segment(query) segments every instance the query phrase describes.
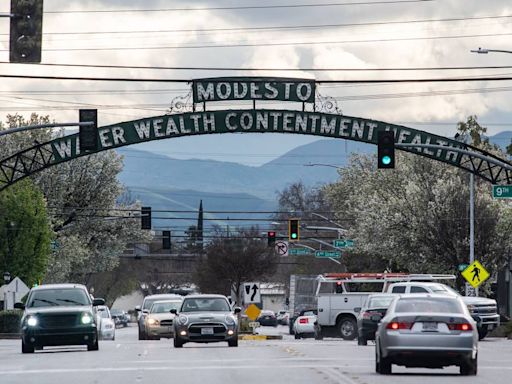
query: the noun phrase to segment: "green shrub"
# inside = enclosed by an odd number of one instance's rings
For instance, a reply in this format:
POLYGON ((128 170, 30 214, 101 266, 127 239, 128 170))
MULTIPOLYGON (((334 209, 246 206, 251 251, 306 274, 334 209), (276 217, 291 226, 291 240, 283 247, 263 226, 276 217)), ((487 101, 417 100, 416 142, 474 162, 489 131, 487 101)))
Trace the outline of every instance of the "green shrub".
POLYGON ((241 319, 239 323, 239 333, 252 333, 252 329, 253 328, 249 327, 249 322, 252 320, 246 319, 241 319))
POLYGON ((22 312, 17 310, 9 310, 7 311, 0 311, 0 333, 20 333, 20 324, 22 312))

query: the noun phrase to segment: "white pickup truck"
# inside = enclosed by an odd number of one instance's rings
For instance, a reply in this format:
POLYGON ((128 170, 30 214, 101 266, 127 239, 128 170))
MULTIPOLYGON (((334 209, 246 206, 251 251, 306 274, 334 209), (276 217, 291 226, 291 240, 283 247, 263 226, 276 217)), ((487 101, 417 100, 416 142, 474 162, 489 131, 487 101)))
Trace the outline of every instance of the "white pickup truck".
POLYGON ((448 286, 440 283, 414 282, 402 282, 389 285, 386 292, 398 294, 421 293, 437 293, 460 296, 469 309, 472 316, 477 323, 478 327, 479 338, 482 339, 486 336, 488 332, 500 325, 500 317, 497 311, 497 304, 495 300, 481 297, 477 297, 463 296, 448 286))
POLYGON ((357 316, 369 294, 387 292, 390 285, 394 283, 418 281, 418 282, 455 280, 455 275, 414 274, 400 273, 336 273, 317 276, 318 284, 316 293, 318 312, 318 322, 321 328, 323 336, 338 336, 350 341, 357 337, 357 316))

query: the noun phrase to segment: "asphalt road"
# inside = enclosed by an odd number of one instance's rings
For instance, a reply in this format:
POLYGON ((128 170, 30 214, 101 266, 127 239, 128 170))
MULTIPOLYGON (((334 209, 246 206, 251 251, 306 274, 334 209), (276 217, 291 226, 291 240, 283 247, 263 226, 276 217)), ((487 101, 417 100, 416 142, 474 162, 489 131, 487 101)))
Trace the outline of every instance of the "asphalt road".
MULTIPOLYGON (((314 383, 370 384, 377 383, 418 383, 423 384, 462 383, 506 383, 512 381, 512 340, 490 339, 481 342, 479 352, 479 374, 475 377, 459 377, 457 367, 440 370, 418 369, 407 369, 393 366, 393 376, 379 376, 374 371, 374 345, 360 347, 353 341, 349 342, 336 339, 312 340, 295 340, 287 334, 283 340, 253 341, 240 341, 238 348, 228 348, 226 343, 212 344, 186 344, 181 350, 174 349, 170 340, 152 341, 137 341, 136 327, 117 329, 116 341, 100 341, 100 351, 88 352, 82 347, 51 348, 28 355, 21 355, 19 340, 0 340, 0 384, 18 384, 35 383, 39 384, 144 383, 152 384, 167 383, 195 383, 222 384, 277 383, 285 384, 314 383)), ((286 327, 264 328, 262 333, 285 333, 286 327)))

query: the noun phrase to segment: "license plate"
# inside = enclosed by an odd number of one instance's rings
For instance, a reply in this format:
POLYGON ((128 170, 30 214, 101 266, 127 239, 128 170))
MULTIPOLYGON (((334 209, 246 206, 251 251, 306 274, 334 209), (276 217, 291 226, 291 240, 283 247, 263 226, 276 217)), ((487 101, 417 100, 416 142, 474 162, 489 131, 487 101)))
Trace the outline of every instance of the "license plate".
POLYGON ((213 328, 208 328, 210 327, 206 328, 205 326, 205 328, 201 328, 201 334, 204 335, 213 335, 214 333, 214 332, 213 328))
POLYGON ((423 322, 423 331, 437 331, 438 327, 436 322, 423 322))

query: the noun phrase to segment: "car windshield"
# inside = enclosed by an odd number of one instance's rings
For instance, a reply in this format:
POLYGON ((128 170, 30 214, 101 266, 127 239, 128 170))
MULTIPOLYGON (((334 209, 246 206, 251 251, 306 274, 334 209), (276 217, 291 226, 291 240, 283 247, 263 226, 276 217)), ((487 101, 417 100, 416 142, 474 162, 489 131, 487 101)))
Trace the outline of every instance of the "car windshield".
POLYGON ((46 289, 33 291, 26 306, 29 307, 37 307, 60 306, 68 306, 73 305, 84 306, 91 305, 91 301, 86 291, 79 288, 66 288, 60 289, 54 288, 56 289, 46 289))
POLYGON ((395 312, 403 312, 426 313, 463 313, 463 309, 458 301, 454 299, 444 298, 400 298, 396 305, 395 312))
POLYGON ((371 297, 369 300, 367 307, 370 308, 388 308, 394 298, 393 296, 384 296, 382 297, 371 297))
POLYGON ((184 300, 181 310, 181 312, 211 311, 214 312, 230 312, 230 307, 226 299, 220 298, 190 298, 184 300))
POLYGON ((150 313, 166 313, 170 312, 171 309, 175 309, 177 310, 181 304, 181 301, 172 301, 168 302, 155 302, 152 306, 150 310, 150 313))

